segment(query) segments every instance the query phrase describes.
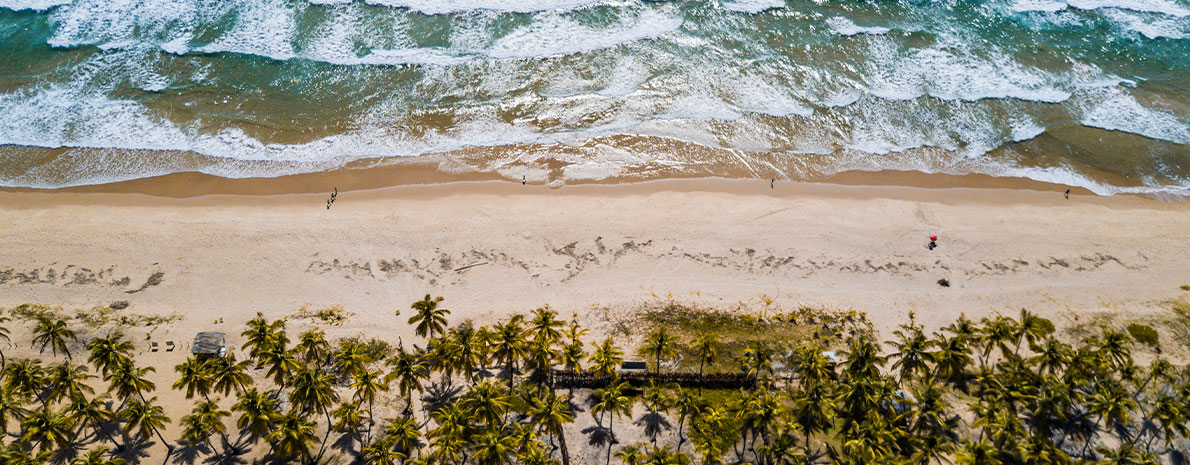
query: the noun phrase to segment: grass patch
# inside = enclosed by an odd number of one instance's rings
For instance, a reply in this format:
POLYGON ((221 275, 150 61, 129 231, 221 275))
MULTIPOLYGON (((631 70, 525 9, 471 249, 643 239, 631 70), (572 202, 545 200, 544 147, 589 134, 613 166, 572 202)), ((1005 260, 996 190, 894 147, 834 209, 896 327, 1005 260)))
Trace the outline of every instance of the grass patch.
POLYGON ((1180 289, 1184 291, 1190 291, 1190 284, 1186 284, 1188 285, 1184 285, 1180 286, 1180 289))
POLYGON ((1143 324, 1134 322, 1129 324, 1127 327, 1128 332, 1137 342, 1142 343, 1154 348, 1159 347, 1159 336, 1156 330, 1150 326, 1143 324))
MULTIPOLYGON (((728 311, 667 302, 644 307, 632 312, 629 317, 615 323, 613 334, 642 339, 655 330, 664 328, 677 339, 677 366, 669 370, 695 372, 700 364, 692 343, 701 335, 709 335, 717 341, 717 355, 713 363, 706 367, 705 372, 733 372, 739 369, 739 359, 747 348, 756 346, 771 350, 774 360, 781 360, 796 347, 815 337, 821 337, 828 347, 840 347, 846 337, 857 335, 872 337, 875 332, 865 314, 852 311, 842 312, 803 307, 790 311, 766 307, 763 313, 749 312, 745 309, 728 311)), ((625 347, 626 357, 633 358, 637 351, 625 347)))
POLYGON ((34 304, 26 303, 13 308, 10 312, 15 318, 30 322, 42 319, 66 319, 70 318, 64 314, 61 307, 53 307, 42 304, 34 304))
POLYGON ((384 360, 395 353, 395 348, 389 343, 380 339, 372 338, 365 339, 361 336, 353 336, 340 339, 339 343, 341 347, 345 345, 358 345, 362 352, 368 356, 371 360, 378 361, 384 360))
POLYGON ((338 326, 345 322, 350 317, 355 314, 347 312, 340 306, 336 306, 324 309, 314 310, 309 309, 307 306, 302 306, 294 316, 297 319, 307 319, 316 320, 322 323, 334 326, 338 326))
POLYGON ((1170 308, 1172 315, 1165 323, 1174 340, 1185 347, 1190 347, 1190 300, 1183 298, 1178 300, 1171 302, 1170 308))
POLYGON ((119 327, 150 326, 155 326, 180 320, 182 316, 175 314, 164 316, 148 316, 132 313, 124 313, 121 308, 116 308, 109 306, 98 306, 86 311, 79 310, 75 313, 74 318, 79 321, 87 328, 93 330, 108 325, 113 325, 119 327))

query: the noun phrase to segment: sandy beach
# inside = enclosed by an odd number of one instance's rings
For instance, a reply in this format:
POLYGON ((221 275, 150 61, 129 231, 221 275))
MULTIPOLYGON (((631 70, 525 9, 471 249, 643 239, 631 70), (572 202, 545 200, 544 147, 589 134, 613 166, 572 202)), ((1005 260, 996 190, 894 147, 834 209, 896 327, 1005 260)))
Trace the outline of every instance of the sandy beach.
POLYGON ((125 300, 141 315, 183 315, 187 331, 206 329, 217 318, 238 326, 258 311, 276 319, 304 306, 319 308, 339 305, 356 316, 343 329, 408 333, 392 314, 425 293, 445 296, 456 317, 486 322, 548 304, 565 315, 582 314, 597 306, 628 306, 660 297, 723 307, 767 296, 787 307, 805 304, 869 312, 880 330, 892 328, 911 310, 940 325, 963 312, 970 316, 1027 308, 1061 320, 1096 311, 1145 312, 1153 303, 1175 297, 1190 278, 1190 205, 1125 196, 1103 197, 1076 195, 1067 200, 1057 191, 990 188, 933 188, 778 182, 774 188, 758 180, 676 180, 634 184, 572 186, 561 189, 496 182, 457 183, 342 192, 328 211, 325 194, 265 195, 211 195, 183 199, 124 193, 0 193, 0 216, 6 226, 0 234, 0 306, 37 302, 84 308, 125 300), (927 235, 940 235, 938 249, 926 249, 927 235))
MULTIPOLYGON (((1190 205, 1126 196, 1073 195, 1069 200, 1053 185, 1039 190, 984 187, 940 188, 955 179, 926 177, 907 184, 932 187, 863 185, 859 176, 852 185, 703 179, 561 188, 500 182, 468 182, 341 192, 328 210, 326 194, 162 196, 138 193, 0 192, 0 308, 32 302, 61 306, 69 313, 127 301, 118 314, 169 317, 167 322, 131 329, 139 363, 157 369, 151 376, 169 416, 178 419, 192 406, 170 387, 197 331, 222 331, 240 358, 244 323, 259 311, 271 319, 287 318, 294 333, 319 325, 333 338, 361 335, 397 343, 420 344, 407 322, 409 304, 427 293, 444 296, 453 323, 469 318, 483 325, 545 305, 594 329, 592 340, 603 337, 609 326, 604 308, 625 311, 662 300, 753 312, 764 307, 764 298, 787 310, 801 305, 866 312, 883 338, 913 311, 929 331, 949 323, 962 313, 973 318, 1027 308, 1067 328, 1089 318, 1142 320, 1162 318, 1164 302, 1186 295, 1178 286, 1190 283, 1190 205), (346 320, 330 326, 302 315, 300 308, 318 309, 341 305, 346 320), (936 250, 925 247, 930 234, 940 235, 936 250)), ((27 345, 9 345, 9 357, 38 356, 27 345)), ((597 461, 600 448, 575 448, 577 455, 597 461)), ((154 444, 145 457, 164 457, 164 448, 154 444)), ((75 350, 94 334, 83 326, 75 350)), ((165 437, 178 437, 177 423, 164 427, 165 437)), ((594 424, 584 415, 576 429, 594 424)))

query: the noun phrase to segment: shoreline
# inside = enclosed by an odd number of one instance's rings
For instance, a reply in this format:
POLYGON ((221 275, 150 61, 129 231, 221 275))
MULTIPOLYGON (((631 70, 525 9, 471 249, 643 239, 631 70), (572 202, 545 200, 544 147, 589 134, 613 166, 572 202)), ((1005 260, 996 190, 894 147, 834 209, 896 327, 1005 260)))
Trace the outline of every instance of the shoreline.
MULTIPOLYGON (((478 171, 459 168, 449 158, 428 156, 372 167, 348 167, 325 171, 269 177, 228 178, 196 172, 182 172, 115 182, 55 188, 15 187, 0 187, 0 192, 19 193, 105 193, 142 194, 158 197, 187 198, 211 195, 273 196, 277 195, 327 193, 337 186, 339 191, 367 191, 398 187, 425 186, 488 182, 520 186, 518 182, 493 171, 478 171)), ((1020 190, 1058 192, 1070 189, 1072 195, 1099 195, 1084 187, 1036 180, 1022 177, 1003 177, 976 173, 962 174, 928 173, 920 171, 894 170, 870 171, 852 170, 813 179, 772 178, 782 184, 829 184, 877 187, 909 187, 931 189, 963 188, 1020 190)), ((770 179, 742 172, 719 176, 693 174, 686 176, 615 176, 599 180, 583 179, 528 179, 527 186, 545 186, 562 192, 580 186, 617 186, 675 181, 692 182, 726 180, 765 183, 770 179)), ((1145 195, 1123 193, 1105 197, 1145 195)))

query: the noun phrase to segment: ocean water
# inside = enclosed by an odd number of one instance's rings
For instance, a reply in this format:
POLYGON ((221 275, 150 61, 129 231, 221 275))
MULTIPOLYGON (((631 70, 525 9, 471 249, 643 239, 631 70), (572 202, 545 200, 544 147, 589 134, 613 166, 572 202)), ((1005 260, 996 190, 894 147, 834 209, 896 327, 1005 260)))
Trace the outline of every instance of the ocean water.
POLYGON ((266 177, 343 168, 358 169, 430 154, 455 169, 485 171, 520 180, 584 180, 723 175, 813 179, 845 170, 904 170, 1020 176, 1087 187, 1096 192, 1187 192, 1190 187, 1190 3, 1186 0, 1001 0, 997 1, 709 0, 699 1, 539 0, 0 0, 0 186, 53 187, 104 183, 193 170, 225 177, 266 177))

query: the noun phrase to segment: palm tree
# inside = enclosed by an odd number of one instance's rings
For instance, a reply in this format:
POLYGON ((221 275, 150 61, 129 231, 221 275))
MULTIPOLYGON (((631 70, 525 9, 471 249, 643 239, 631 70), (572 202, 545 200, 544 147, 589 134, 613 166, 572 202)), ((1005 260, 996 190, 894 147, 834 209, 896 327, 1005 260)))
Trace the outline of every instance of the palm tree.
POLYGON ((189 415, 182 417, 180 423, 183 427, 182 439, 193 445, 205 442, 214 453, 215 448, 209 438, 216 433, 222 436, 225 447, 230 444, 226 435, 226 427, 222 418, 231 416, 230 412, 222 409, 218 406, 217 401, 205 400, 197 404, 189 415))
POLYGON ((291 352, 286 350, 283 342, 278 341, 267 347, 261 348, 257 356, 257 369, 267 367, 267 376, 271 378, 274 383, 278 385, 277 394, 286 387, 287 381, 291 378, 293 373, 305 368, 303 364, 297 360, 291 352))
POLYGON ((40 361, 36 359, 16 359, 12 365, 6 366, 3 375, 4 387, 10 389, 19 396, 26 397, 41 397, 46 375, 40 361))
POLYGON ((24 406, 26 398, 9 385, 0 386, 0 431, 7 431, 10 419, 18 423, 28 416, 29 412, 24 406))
POLYGON ((614 420, 617 416, 626 415, 631 415, 632 399, 623 392, 630 386, 626 381, 619 383, 613 383, 606 387, 595 391, 595 396, 598 401, 592 408, 592 413, 602 416, 610 413, 608 430, 611 437, 608 446, 606 461, 606 465, 610 465, 611 451, 613 445, 618 442, 615 438, 614 429, 614 420))
POLYGON ((525 357, 528 351, 527 343, 523 329, 520 323, 520 318, 514 317, 507 321, 497 324, 494 328, 492 343, 493 354, 494 358, 503 362, 508 373, 508 386, 511 390, 513 383, 513 378, 517 368, 517 362, 525 357))
POLYGON ((547 434, 551 434, 556 437, 562 454, 562 465, 569 465, 569 454, 565 437, 564 426, 574 420, 574 416, 569 404, 569 397, 558 397, 553 390, 549 388, 544 397, 532 397, 532 404, 529 413, 547 434))
POLYGON ((399 417, 391 419, 385 427, 384 436, 385 441, 389 442, 399 451, 408 456, 418 447, 421 435, 417 422, 412 417, 399 417))
POLYGON ((714 363, 718 353, 718 343, 715 337, 707 332, 699 335, 695 340, 692 348, 699 360, 699 378, 700 382, 699 389, 700 393, 704 379, 704 370, 706 365, 714 363))
POLYGON ((455 372, 462 373, 469 383, 475 383, 475 375, 480 366, 484 364, 484 343, 469 321, 450 330, 448 335, 449 341, 447 352, 444 357, 445 370, 449 381, 451 373, 455 372))
MULTIPOLYGON (((1113 380, 1105 380, 1095 384, 1095 391, 1088 397, 1086 405, 1088 412, 1097 416, 1094 432, 1098 432, 1100 422, 1109 427, 1118 424, 1126 424, 1130 416, 1130 411, 1136 407, 1136 403, 1120 384, 1113 380)), ((1089 446, 1091 437, 1089 437, 1083 451, 1084 455, 1089 446)))
POLYGON ((326 359, 331 353, 331 348, 330 343, 326 340, 324 331, 318 329, 312 329, 302 333, 299 337, 299 341, 295 348, 301 355, 303 362, 307 364, 315 364, 322 360, 326 359))
MULTIPOLYGON (((3 325, 5 323, 11 320, 7 317, 0 315, 0 337, 6 342, 11 342, 9 335, 9 331, 7 327, 3 325)), ((6 365, 6 359, 2 350, 0 350, 0 371, 1 373, 6 365)))
POLYGON ((76 335, 74 331, 70 329, 66 321, 60 318, 53 320, 48 317, 39 317, 33 332, 35 336, 32 341, 34 346, 40 345, 40 352, 44 353, 44 349, 49 346, 56 357, 59 348, 70 360, 71 354, 68 349, 67 340, 76 341, 76 335))
POLYGON ((926 374, 929 370, 928 365, 929 356, 928 351, 930 346, 929 339, 925 336, 920 327, 910 325, 894 331, 895 339, 887 342, 894 348, 890 357, 895 360, 890 367, 898 372, 898 384, 904 384, 906 379, 912 380, 917 376, 926 374))
POLYGON ((107 457, 109 454, 109 449, 101 447, 90 451, 83 455, 75 458, 70 461, 71 465, 124 465, 127 460, 117 457, 107 457))
POLYGON ((247 339, 242 348, 249 349, 250 356, 253 358, 259 358, 262 351, 273 347, 279 345, 283 348, 288 344, 288 339, 285 335, 285 323, 281 319, 270 323, 259 311, 255 317, 247 323, 248 328, 240 334, 247 339))
POLYGON ((311 456, 309 448, 317 439, 315 433, 315 423, 295 409, 275 419, 275 429, 265 437, 277 457, 283 459, 307 459, 311 456))
POLYGON ((271 423, 281 416, 279 405, 280 401, 264 394, 253 387, 240 395, 238 402, 232 406, 232 410, 240 414, 236 424, 240 430, 248 432, 254 440, 266 436, 271 430, 271 423))
POLYGON ((191 356, 184 362, 175 366, 175 371, 180 375, 172 386, 173 390, 186 390, 185 398, 190 399, 196 394, 204 398, 208 396, 211 390, 212 383, 210 366, 206 360, 201 360, 195 357, 191 356))
POLYGON ((365 465, 397 465, 404 462, 407 456, 400 452, 393 450, 389 444, 377 441, 363 447, 360 452, 360 458, 365 465))
POLYGON ((355 377, 354 381, 350 387, 354 392, 354 398, 359 402, 366 402, 368 406, 369 432, 369 438, 371 431, 375 424, 375 420, 373 407, 376 397, 379 392, 387 392, 390 386, 381 370, 363 370, 355 377))
POLYGON ((654 359, 654 372, 659 373, 661 359, 673 357, 677 355, 676 346, 676 340, 663 326, 648 335, 639 351, 641 357, 649 357, 654 359))
POLYGON ((406 400, 405 414, 412 412, 413 399, 412 392, 421 391, 423 382, 429 378, 427 363, 415 353, 406 352, 404 348, 399 348, 396 355, 386 361, 392 369, 385 379, 385 383, 396 381, 397 390, 406 400))
POLYGON ((130 359, 134 348, 131 342, 125 340, 122 332, 115 332, 103 337, 95 338, 88 342, 86 346, 90 353, 88 360, 102 375, 107 375, 112 368, 127 363, 130 359))
POLYGON ((530 321, 529 326, 529 331, 535 340, 556 341, 563 337, 560 329, 563 325, 562 321, 556 319, 557 313, 547 306, 533 310, 533 317, 530 321))
POLYGON ((158 398, 154 397, 147 400, 132 399, 118 412, 117 416, 125 421, 123 432, 128 434, 135 430, 142 440, 147 440, 155 433, 161 443, 167 447, 167 455, 172 453, 173 445, 166 441, 159 430, 171 421, 161 406, 155 404, 158 398))
POLYGON ((350 375, 354 375, 366 370, 366 365, 372 362, 371 358, 364 349, 361 343, 349 340, 341 340, 339 343, 339 349, 335 355, 335 368, 337 372, 350 375))
POLYGON ((932 360, 935 364, 935 376, 953 382, 962 380, 966 375, 966 367, 972 363, 971 351, 967 343, 967 339, 961 335, 948 338, 938 334, 938 339, 933 341, 937 350, 929 353, 932 360))
POLYGON ((412 303, 411 308, 417 312, 408 320, 408 324, 416 324, 415 333, 419 336, 428 338, 432 338, 437 334, 442 333, 447 323, 445 316, 450 314, 450 310, 443 308, 438 308, 439 303, 445 300, 441 297, 432 298, 428 293, 422 300, 412 303))
POLYGON ((228 396, 233 390, 241 394, 247 387, 252 385, 253 381, 251 377, 247 372, 250 364, 248 361, 237 361, 234 354, 229 354, 225 356, 213 358, 208 362, 213 390, 228 396))
POLYGON ((363 413, 359 408, 359 403, 344 403, 331 412, 331 416, 334 420, 330 428, 337 432, 344 434, 351 441, 355 441, 364 442, 360 434, 364 427, 364 420, 363 413))
POLYGON ((614 344, 613 339, 609 337, 597 347, 591 358, 592 364, 591 370, 597 377, 604 378, 614 378, 618 374, 617 370, 623 362, 623 352, 614 344))
POLYGON ((476 437, 475 441, 473 457, 478 465, 504 465, 509 463, 515 447, 513 438, 504 434, 502 430, 497 429, 493 430, 487 430, 476 437))
POLYGON ((499 385, 489 382, 481 382, 474 387, 460 400, 460 404, 463 409, 479 419, 490 429, 503 422, 504 416, 511 407, 511 396, 499 385))
POLYGON ((46 379, 50 388, 44 399, 45 403, 55 403, 69 396, 93 394, 94 390, 85 382, 95 377, 89 374, 86 366, 74 364, 68 360, 51 368, 46 379))
MULTIPOLYGON (((294 376, 291 395, 294 406, 304 412, 321 412, 326 416, 328 427, 332 422, 330 415, 330 409, 339 399, 338 393, 333 389, 334 376, 329 374, 323 375, 309 368, 300 369, 294 376)), ((320 459, 325 450, 325 444, 331 430, 329 426, 321 444, 315 463, 320 459)))
POLYGON ((156 370, 152 367, 136 368, 132 362, 128 361, 111 369, 104 377, 109 384, 109 392, 115 391, 116 395, 123 401, 127 401, 134 394, 144 402, 143 392, 155 390, 155 384, 146 378, 147 374, 156 370))
POLYGON ((56 412, 45 407, 30 414, 21 422, 22 442, 32 444, 43 452, 55 447, 60 449, 69 448, 70 424, 70 417, 62 412, 56 412))
POLYGON ((115 418, 115 413, 107 408, 108 397, 105 393, 89 398, 81 394, 71 395, 71 401, 64 411, 70 416, 70 422, 77 425, 72 437, 77 438, 85 429, 90 428, 97 434, 102 434, 104 438, 112 442, 114 446, 119 446, 112 438, 104 432, 103 425, 115 418))

